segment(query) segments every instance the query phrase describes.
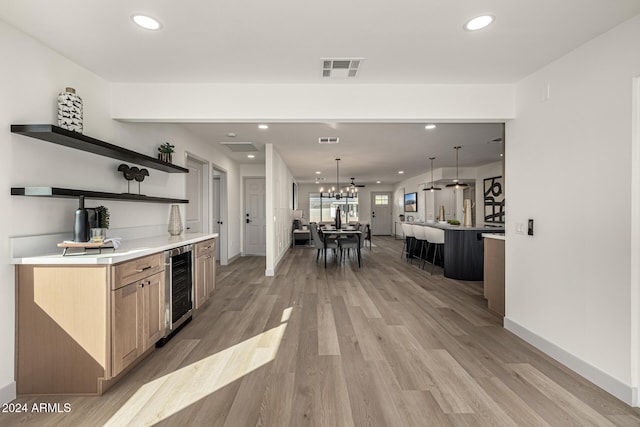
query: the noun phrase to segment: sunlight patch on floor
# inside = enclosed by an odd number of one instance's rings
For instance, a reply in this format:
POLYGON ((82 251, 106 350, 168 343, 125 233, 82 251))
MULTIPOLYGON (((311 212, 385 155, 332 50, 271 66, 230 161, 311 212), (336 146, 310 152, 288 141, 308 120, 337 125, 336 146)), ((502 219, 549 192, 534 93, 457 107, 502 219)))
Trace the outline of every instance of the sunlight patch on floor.
POLYGON ((169 417, 192 404, 270 362, 275 358, 286 328, 286 322, 247 340, 150 382, 142 386, 104 426, 151 426, 169 417))

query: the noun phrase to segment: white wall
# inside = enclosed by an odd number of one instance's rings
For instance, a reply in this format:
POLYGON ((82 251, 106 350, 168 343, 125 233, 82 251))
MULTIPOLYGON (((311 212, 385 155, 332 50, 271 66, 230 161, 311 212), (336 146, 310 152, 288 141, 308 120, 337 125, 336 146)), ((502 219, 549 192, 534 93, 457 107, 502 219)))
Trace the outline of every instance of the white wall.
POLYGON ((514 94, 512 85, 408 85, 398 84, 380 85, 358 84, 199 84, 114 84, 112 114, 117 119, 146 121, 150 120, 205 121, 261 121, 278 122, 331 120, 356 121, 430 121, 447 120, 497 121, 513 118, 513 106, 514 94))
POLYGON ((266 166, 266 234, 266 276, 274 276, 279 263, 291 245, 293 220, 292 211, 292 196, 293 176, 275 147, 271 144, 265 144, 266 166))
POLYGON ((632 188, 632 168, 639 168, 636 149, 632 152, 632 79, 640 75, 640 56, 638 50, 640 35, 640 15, 586 44, 518 83, 516 100, 517 118, 506 125, 506 174, 508 181, 506 263, 506 326, 625 401, 637 404, 638 368, 638 276, 632 282, 631 273, 638 263, 637 253, 632 257, 632 241, 637 249, 639 215, 632 216, 632 201, 637 204, 640 189, 635 181, 632 188), (535 236, 515 234, 515 223, 535 219, 535 236), (549 84, 551 96, 546 102, 540 98, 549 84))
MULTIPOLYGON (((358 188, 359 210, 359 221, 362 223, 371 223, 371 193, 379 191, 393 191, 393 185, 375 184, 370 184, 365 187, 358 188)), ((308 222, 309 218, 309 193, 318 193, 321 186, 314 184, 299 184, 298 189, 299 198, 298 207, 299 209, 303 210, 304 217, 308 222)))
MULTIPOLYGON (((126 181, 116 170, 118 165, 123 162, 10 133, 10 123, 56 123, 56 96, 67 86, 74 87, 84 102, 84 133, 154 157, 157 146, 168 140, 176 145, 175 164, 185 165, 184 150, 216 163, 229 173, 230 195, 239 194, 239 169, 236 164, 192 135, 180 125, 156 124, 132 124, 113 121, 110 116, 110 87, 108 83, 0 21, 0 50, 7 59, 0 68, 0 88, 3 95, 0 100, 0 140, 4 154, 0 159, 0 168, 4 189, 0 197, 3 218, 0 222, 0 239, 6 243, 0 247, 0 343, 0 402, 5 402, 15 397, 14 368, 15 295, 13 266, 9 264, 9 237, 28 235, 71 232, 74 212, 78 202, 72 199, 12 197, 8 194, 11 186, 55 186, 113 192, 126 192, 126 181)), ((87 206, 106 205, 111 210, 111 229, 168 224, 169 205, 111 201, 89 200, 87 206)), ((141 185, 142 194, 181 198, 185 198, 185 174, 168 174, 150 168, 150 174, 141 185)), ((239 200, 230 200, 230 218, 239 217, 239 200)), ((239 234, 239 221, 235 222, 235 230, 229 233, 237 243, 239 234)), ((233 245, 229 253, 239 252, 239 246, 233 245)), ((138 191, 135 183, 131 191, 138 191)))
MULTIPOLYGON (((422 190, 431 186, 431 171, 412 177, 407 178, 395 186, 394 193, 394 217, 397 222, 399 214, 412 215, 416 221, 424 221, 437 218, 440 206, 444 206, 446 220, 456 219, 462 222, 462 212, 463 190, 458 190, 451 188, 446 188, 446 184, 451 183, 456 176, 456 168, 438 168, 433 171, 433 177, 436 186, 442 190, 431 192, 422 190), (418 192, 418 213, 404 213, 403 198, 405 193, 418 192)), ((476 185, 476 179, 479 168, 464 167, 459 169, 459 176, 460 180, 471 185, 476 185)))

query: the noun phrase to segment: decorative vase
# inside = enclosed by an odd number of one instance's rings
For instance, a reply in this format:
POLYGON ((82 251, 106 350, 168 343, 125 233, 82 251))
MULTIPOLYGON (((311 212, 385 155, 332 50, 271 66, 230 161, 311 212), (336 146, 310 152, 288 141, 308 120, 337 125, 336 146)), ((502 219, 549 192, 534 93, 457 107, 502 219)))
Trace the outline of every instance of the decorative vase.
POLYGON ((83 108, 82 99, 75 93, 75 89, 67 87, 65 92, 61 92, 58 96, 58 126, 62 128, 80 133, 83 133, 83 108))
POLYGON ((158 159, 165 162, 170 163, 172 163, 172 154, 170 153, 159 153, 158 155, 158 159))
POLYGON ((169 235, 175 236, 179 235, 183 232, 183 227, 181 218, 179 205, 173 205, 171 207, 168 228, 169 235))
POLYGON ((442 204, 439 209, 438 220, 439 221, 445 221, 445 214, 444 207, 442 204))
POLYGON ((79 196, 79 208, 75 212, 75 217, 73 231, 73 242, 88 242, 90 237, 90 232, 89 223, 88 212, 84 205, 84 196, 79 196))
POLYGON ((467 226, 468 227, 472 226, 472 203, 471 199, 464 199, 463 204, 463 226, 467 226))
POLYGON ((340 230, 341 228, 341 211, 339 205, 336 209, 335 214, 335 226, 336 230, 340 230))

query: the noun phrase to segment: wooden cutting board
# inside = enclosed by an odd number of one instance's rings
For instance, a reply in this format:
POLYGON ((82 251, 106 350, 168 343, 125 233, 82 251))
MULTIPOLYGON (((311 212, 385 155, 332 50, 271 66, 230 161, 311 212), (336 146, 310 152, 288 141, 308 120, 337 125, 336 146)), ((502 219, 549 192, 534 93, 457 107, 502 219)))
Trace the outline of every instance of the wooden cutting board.
POLYGON ((111 242, 106 243, 102 242, 62 242, 57 244, 58 247, 63 248, 109 248, 113 247, 111 242))

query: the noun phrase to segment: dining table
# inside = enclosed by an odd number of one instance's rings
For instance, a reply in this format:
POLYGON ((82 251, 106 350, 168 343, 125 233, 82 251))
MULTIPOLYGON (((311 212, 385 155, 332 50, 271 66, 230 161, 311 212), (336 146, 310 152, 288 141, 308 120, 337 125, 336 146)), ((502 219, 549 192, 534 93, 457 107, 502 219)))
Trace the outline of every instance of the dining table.
POLYGON ((325 269, 327 266, 327 241, 330 236, 337 236, 338 238, 342 236, 354 236, 354 235, 358 237, 357 253, 358 263, 359 268, 361 268, 361 244, 362 232, 354 228, 352 229, 348 227, 341 229, 329 228, 325 228, 321 229, 323 238, 324 250, 324 263, 325 269))

